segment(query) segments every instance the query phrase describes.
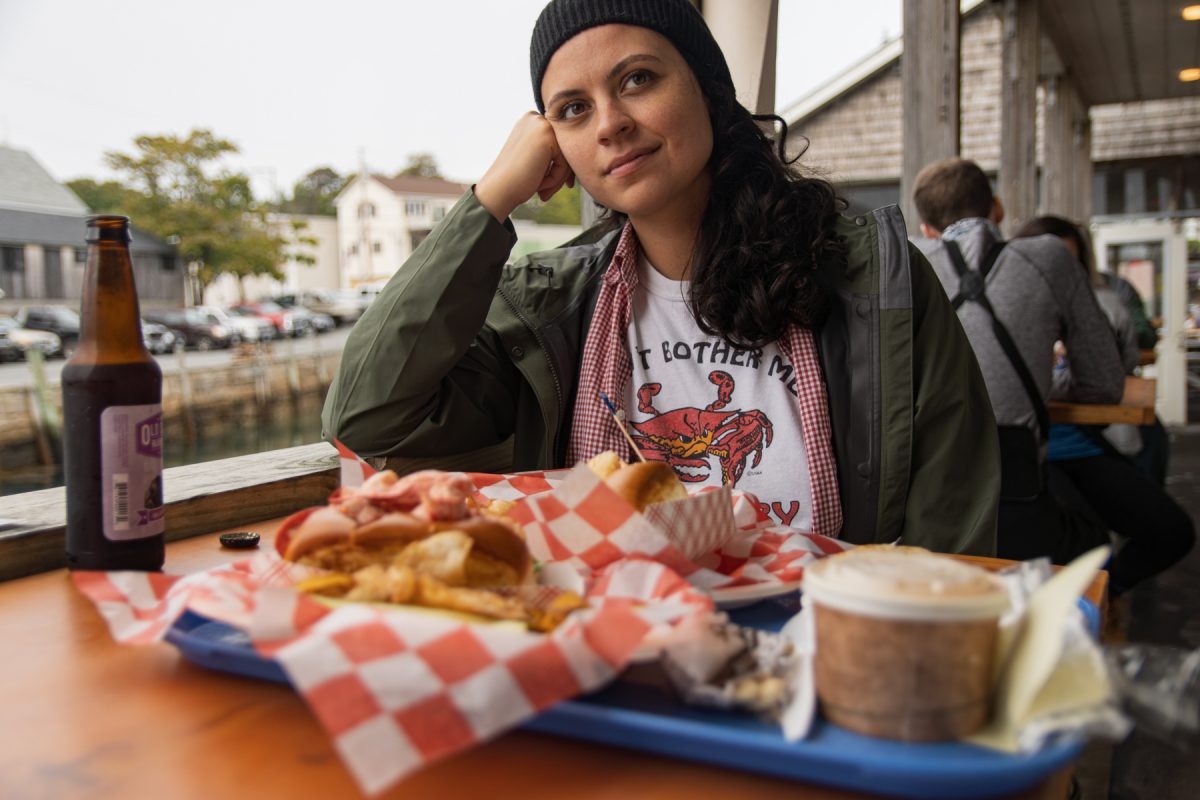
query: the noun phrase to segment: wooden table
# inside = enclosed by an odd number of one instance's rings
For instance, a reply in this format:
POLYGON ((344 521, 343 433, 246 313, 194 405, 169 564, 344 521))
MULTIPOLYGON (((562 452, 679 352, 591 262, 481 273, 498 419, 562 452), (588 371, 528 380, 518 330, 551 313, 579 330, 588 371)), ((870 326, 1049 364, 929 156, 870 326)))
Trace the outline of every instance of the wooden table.
MULTIPOLYGON (((138 647, 116 645, 92 603, 75 590, 65 570, 0 583, 0 634, 4 663, 0 688, 0 798, 281 798, 287 800, 348 798, 360 795, 325 733, 299 697, 289 687, 216 673, 188 664, 170 644, 138 647)), ((382 796, 387 798, 520 797, 525 799, 616 800, 632 797, 689 800, 735 797, 846 800, 863 795, 539 734, 513 731, 490 743, 427 768, 382 796)), ((166 570, 174 575, 194 572, 233 560, 240 553, 221 550, 214 534, 168 544, 166 570)), ((1064 770, 1018 798, 1065 798, 1069 772, 1064 770)), ((270 546, 275 521, 244 527, 262 532, 264 548, 270 546)))
POLYGON ((1153 424, 1155 417, 1156 380, 1126 376, 1124 392, 1121 403, 1117 405, 1072 403, 1052 401, 1047 404, 1051 422, 1063 424, 1094 425, 1124 424, 1143 425, 1153 424))

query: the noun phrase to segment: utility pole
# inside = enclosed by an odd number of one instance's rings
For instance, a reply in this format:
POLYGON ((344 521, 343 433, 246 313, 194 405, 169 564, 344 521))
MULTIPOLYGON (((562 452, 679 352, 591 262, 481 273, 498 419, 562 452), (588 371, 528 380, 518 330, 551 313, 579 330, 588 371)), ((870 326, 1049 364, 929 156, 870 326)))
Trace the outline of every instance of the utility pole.
POLYGON ((370 215, 366 212, 372 206, 369 202, 369 185, 370 175, 368 171, 365 156, 365 149, 359 147, 359 158, 362 200, 358 207, 357 216, 361 222, 360 229, 360 246, 363 254, 365 267, 365 277, 368 281, 374 278, 373 260, 370 231, 370 215))

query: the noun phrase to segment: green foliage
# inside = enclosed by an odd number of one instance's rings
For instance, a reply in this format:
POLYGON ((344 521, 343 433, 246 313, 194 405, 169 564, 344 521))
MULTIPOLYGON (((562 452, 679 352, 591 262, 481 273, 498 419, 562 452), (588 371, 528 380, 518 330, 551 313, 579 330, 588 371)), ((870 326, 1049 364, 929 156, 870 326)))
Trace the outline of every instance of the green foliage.
POLYGON ((106 152, 106 160, 110 167, 124 174, 131 189, 117 210, 129 216, 134 224, 162 238, 177 237, 180 256, 188 265, 196 265, 201 285, 206 286, 222 273, 231 274, 239 279, 256 274, 283 279, 279 266, 287 257, 285 239, 271 231, 267 223, 267 209, 255 202, 248 176, 230 171, 219 163, 224 156, 238 152, 236 145, 203 129, 192 130, 186 137, 168 135, 136 137, 134 153, 106 152))
POLYGON ((513 211, 513 218, 530 220, 542 224, 581 225, 581 195, 578 186, 572 188, 564 187, 557 192, 547 201, 543 203, 536 195, 513 211))
POLYGON ((407 164, 398 174, 403 175, 437 178, 443 178, 432 153, 422 152, 408 155, 407 164))
POLYGON ((339 192, 348 184, 353 176, 343 176, 329 166, 315 168, 294 184, 291 198, 278 204, 278 210, 288 213, 330 216, 337 216, 334 201, 339 192))
POLYGON ((130 205, 139 194, 116 181, 98 182, 90 178, 79 178, 67 182, 67 186, 84 202, 92 212, 97 214, 116 213, 130 205))
MULTIPOLYGON (((304 245, 308 247, 316 247, 320 241, 315 237, 304 235, 303 231, 307 229, 308 224, 301 220, 290 220, 290 226, 292 230, 290 240, 294 245, 304 245)), ((316 258, 301 250, 292 250, 287 254, 291 260, 306 266, 312 266, 316 264, 316 258)))

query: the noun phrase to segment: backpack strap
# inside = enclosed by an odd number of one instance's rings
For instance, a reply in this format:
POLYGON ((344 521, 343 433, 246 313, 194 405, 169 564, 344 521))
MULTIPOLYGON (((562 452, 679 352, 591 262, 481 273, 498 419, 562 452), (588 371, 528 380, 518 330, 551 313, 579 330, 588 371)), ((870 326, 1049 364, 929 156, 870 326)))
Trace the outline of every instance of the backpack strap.
POLYGON ((956 311, 966 301, 975 302, 991 316, 993 333, 1021 382, 1035 411, 1040 431, 1040 440, 1047 441, 1050 423, 1047 409, 1036 383, 1015 342, 996 314, 985 293, 985 279, 1005 246, 1003 242, 995 242, 986 255, 979 270, 969 270, 957 242, 945 239, 943 243, 960 280, 959 291, 951 302, 956 311))
POLYGON ((956 310, 967 300, 974 300, 980 297, 985 297, 985 284, 986 278, 1005 246, 1006 242, 994 242, 985 255, 978 271, 970 270, 956 242, 944 241, 954 269, 960 280, 959 291, 951 301, 952 307, 956 310))

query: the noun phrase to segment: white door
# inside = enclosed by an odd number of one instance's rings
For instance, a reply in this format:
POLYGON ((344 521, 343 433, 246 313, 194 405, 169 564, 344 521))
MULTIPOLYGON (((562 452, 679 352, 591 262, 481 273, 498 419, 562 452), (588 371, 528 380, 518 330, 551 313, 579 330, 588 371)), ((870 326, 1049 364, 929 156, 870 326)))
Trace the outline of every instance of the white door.
MULTIPOLYGON (((1157 378, 1157 411, 1164 424, 1186 424, 1187 418, 1189 384, 1188 373, 1188 345, 1192 342, 1200 371, 1200 338, 1191 338, 1194 324, 1187 324, 1193 288, 1198 284, 1188 276, 1186 239, 1173 222, 1147 221, 1096 225, 1092 228, 1097 266, 1100 271, 1117 274, 1132 283, 1142 297, 1148 317, 1156 321, 1161 336, 1156 348, 1157 362, 1143 371, 1148 376, 1157 378)), ((1200 377, 1197 377, 1194 391, 1200 391, 1200 377)))

